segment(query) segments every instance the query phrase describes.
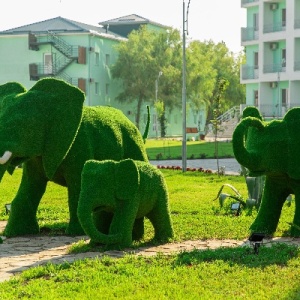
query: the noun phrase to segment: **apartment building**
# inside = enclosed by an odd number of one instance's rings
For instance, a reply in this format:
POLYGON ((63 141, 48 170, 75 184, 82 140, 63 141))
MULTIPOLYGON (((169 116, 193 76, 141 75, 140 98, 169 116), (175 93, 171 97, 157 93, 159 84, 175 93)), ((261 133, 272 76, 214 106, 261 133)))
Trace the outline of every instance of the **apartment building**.
POLYGON ((266 119, 279 118, 283 117, 287 110, 296 106, 300 106, 300 0, 241 0, 241 7, 247 10, 247 27, 241 29, 241 44, 245 47, 246 63, 241 66, 241 83, 246 85, 246 105, 252 105, 257 106, 266 119))

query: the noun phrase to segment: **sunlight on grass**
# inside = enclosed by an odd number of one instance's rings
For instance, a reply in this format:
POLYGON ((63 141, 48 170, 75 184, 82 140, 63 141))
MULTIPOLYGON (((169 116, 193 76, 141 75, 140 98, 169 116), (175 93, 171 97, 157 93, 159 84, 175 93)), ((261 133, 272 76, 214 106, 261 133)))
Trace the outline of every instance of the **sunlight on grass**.
MULTIPOLYGON (((182 142, 177 140, 167 139, 149 139, 146 143, 146 149, 148 156, 150 160, 167 159, 181 159, 182 155, 182 142)), ((193 142, 189 141, 191 142, 187 142, 187 159, 194 159, 215 158, 215 143, 213 142, 197 141, 193 142)), ((234 157, 231 142, 218 142, 218 148, 219 158, 224 158, 234 157)))

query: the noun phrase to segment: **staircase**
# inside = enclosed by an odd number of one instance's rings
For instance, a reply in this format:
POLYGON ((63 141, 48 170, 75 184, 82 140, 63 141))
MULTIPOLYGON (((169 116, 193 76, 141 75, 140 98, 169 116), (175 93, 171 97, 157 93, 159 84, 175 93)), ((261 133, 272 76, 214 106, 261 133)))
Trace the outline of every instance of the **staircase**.
MULTIPOLYGON (((231 139, 232 137, 233 132, 236 126, 239 121, 240 111, 240 107, 238 106, 234 106, 223 114, 217 118, 220 128, 217 134, 217 138, 231 139)), ((216 136, 215 135, 213 131, 213 127, 211 123, 209 126, 208 133, 206 134, 206 138, 213 138, 216 136)))
MULTIPOLYGON (((30 80, 37 80, 43 77, 50 76, 61 78, 69 77, 66 73, 62 73, 70 64, 78 58, 78 46, 69 45, 68 43, 64 41, 61 37, 57 36, 54 32, 48 31, 48 34, 39 36, 29 33, 29 49, 33 50, 38 51, 40 45, 50 44, 59 51, 60 55, 52 56, 55 57, 50 66, 42 63, 34 63, 29 65, 30 73, 30 80)), ((70 82, 72 78, 68 78, 66 81, 70 82)))

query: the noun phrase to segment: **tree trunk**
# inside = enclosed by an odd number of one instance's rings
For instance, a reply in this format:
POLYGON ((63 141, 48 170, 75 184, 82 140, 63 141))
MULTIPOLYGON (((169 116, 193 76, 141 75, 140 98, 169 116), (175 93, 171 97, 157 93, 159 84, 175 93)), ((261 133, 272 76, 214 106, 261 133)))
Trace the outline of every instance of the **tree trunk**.
POLYGON ((161 131, 161 136, 162 138, 166 136, 166 122, 165 113, 165 109, 159 119, 160 123, 161 131))

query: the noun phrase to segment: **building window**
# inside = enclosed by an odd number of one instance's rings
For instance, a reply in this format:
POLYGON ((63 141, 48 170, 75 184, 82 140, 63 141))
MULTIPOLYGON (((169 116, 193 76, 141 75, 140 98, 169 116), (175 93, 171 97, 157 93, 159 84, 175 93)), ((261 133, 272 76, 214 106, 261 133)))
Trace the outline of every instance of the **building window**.
POLYGON ((282 105, 283 107, 287 107, 288 101, 288 90, 286 89, 282 89, 281 91, 282 105))
POLYGON ((282 27, 286 27, 286 9, 284 9, 286 8, 282 9, 282 27))
POLYGON ((259 29, 259 17, 258 13, 254 13, 253 16, 253 23, 254 31, 258 31, 259 29))
POLYGON ((95 65, 99 66, 97 65, 99 65, 100 57, 99 52, 95 52, 95 65))
POLYGON ((99 83, 97 82, 95 82, 95 94, 98 95, 99 95, 99 83))
POLYGON ((106 84, 105 89, 105 93, 107 97, 109 94, 109 84, 106 84))
POLYGON ((254 93, 254 104, 257 108, 258 106, 258 90, 255 90, 254 93))
POLYGON ((254 68, 257 69, 259 68, 259 59, 258 52, 254 52, 254 68))
POLYGON ((282 49, 282 54, 281 57, 282 55, 281 61, 282 59, 282 67, 286 67, 286 49, 282 49))
POLYGON ((109 66, 110 62, 110 55, 108 54, 106 54, 106 61, 105 61, 107 68, 109 66))

